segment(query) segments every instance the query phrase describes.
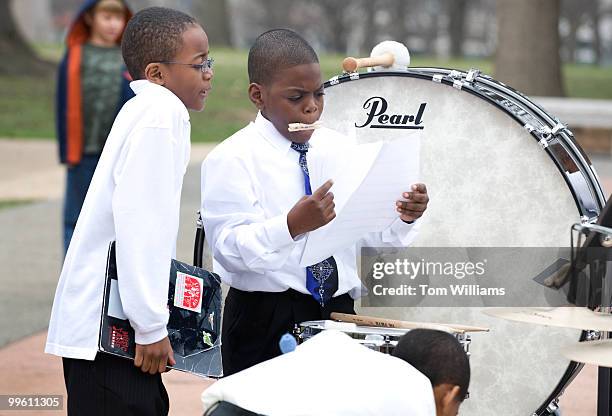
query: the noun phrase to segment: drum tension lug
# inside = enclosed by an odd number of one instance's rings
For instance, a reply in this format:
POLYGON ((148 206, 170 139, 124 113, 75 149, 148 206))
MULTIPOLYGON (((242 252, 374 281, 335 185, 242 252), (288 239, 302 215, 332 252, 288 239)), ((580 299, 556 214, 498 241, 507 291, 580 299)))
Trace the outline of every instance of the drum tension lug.
POLYGON ((478 77, 479 76, 481 72, 479 69, 475 68, 471 68, 468 72, 465 78, 466 81, 472 83, 470 82, 474 82, 477 76, 478 77))
POLYGON ((547 406, 547 413, 548 411, 551 416, 557 414, 556 412, 559 408, 559 403, 558 405, 559 400, 560 399, 556 398, 547 406))
POLYGON ((329 79, 330 86, 331 85, 336 85, 340 83, 339 78, 337 75, 329 79))
POLYGON ((464 84, 464 82, 460 80, 454 80, 453 83, 453 87, 458 90, 461 90, 464 84))
POLYGON ((539 143, 543 149, 545 149, 550 145, 554 138, 553 137, 550 133, 543 133, 540 138, 539 143))
POLYGON ((602 339, 602 333, 599 331, 593 330, 589 330, 591 331, 587 331, 585 339, 585 341, 596 341, 602 339))
MULTIPOLYGON (((466 85, 473 84, 478 76, 480 75, 481 71, 475 68, 472 68, 466 73, 456 70, 452 70, 448 73, 447 77, 452 81, 452 85, 455 89, 460 90, 466 85)), ((432 81, 439 83, 441 83, 444 76, 441 74, 437 74, 432 76, 432 81)))
POLYGON ((455 70, 451 70, 449 74, 447 75, 451 78, 457 80, 461 80, 463 77, 463 73, 460 71, 455 70))
POLYGON ((557 120, 556 119, 557 123, 551 130, 551 132, 553 135, 557 135, 563 132, 568 130, 566 125, 565 125, 557 120))
POLYGON ((556 125, 550 130, 554 133, 552 134, 558 135, 562 133, 565 133, 573 138, 573 134, 566 124, 561 123, 557 118, 554 118, 556 125))

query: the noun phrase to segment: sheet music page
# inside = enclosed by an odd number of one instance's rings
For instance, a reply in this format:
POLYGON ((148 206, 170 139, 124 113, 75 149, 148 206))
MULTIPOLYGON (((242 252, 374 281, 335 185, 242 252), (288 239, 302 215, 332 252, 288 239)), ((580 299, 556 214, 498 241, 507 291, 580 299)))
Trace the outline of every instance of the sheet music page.
POLYGON ((356 145, 336 168, 334 173, 325 174, 325 167, 321 167, 322 172, 317 172, 317 176, 334 179, 333 191, 337 217, 327 225, 309 233, 301 259, 300 265, 305 267, 319 262, 331 256, 335 252, 352 245, 368 233, 384 231, 399 215, 395 206, 395 201, 401 198, 402 192, 409 191, 412 184, 419 182, 419 166, 420 136, 416 135, 390 141, 356 145))

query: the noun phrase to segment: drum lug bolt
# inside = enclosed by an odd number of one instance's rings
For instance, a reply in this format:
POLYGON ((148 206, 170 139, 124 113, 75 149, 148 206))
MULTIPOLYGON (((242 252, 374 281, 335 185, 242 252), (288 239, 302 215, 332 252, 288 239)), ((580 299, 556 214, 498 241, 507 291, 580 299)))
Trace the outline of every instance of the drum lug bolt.
POLYGON ((547 413, 548 411, 551 416, 554 415, 558 414, 556 413, 559 408, 558 401, 558 399, 554 399, 547 407, 547 413))

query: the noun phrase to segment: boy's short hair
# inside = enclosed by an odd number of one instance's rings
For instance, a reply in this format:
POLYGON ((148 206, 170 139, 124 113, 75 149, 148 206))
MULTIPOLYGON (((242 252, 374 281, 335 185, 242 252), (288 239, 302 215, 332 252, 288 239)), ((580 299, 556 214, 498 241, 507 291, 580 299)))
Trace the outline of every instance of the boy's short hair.
POLYGON ((100 11, 103 11, 120 14, 124 14, 127 12, 127 8, 122 0, 101 0, 96 3, 92 9, 93 13, 100 11))
POLYGON ((277 71, 290 67, 303 64, 310 64, 319 62, 317 54, 307 41, 294 31, 287 29, 274 29, 263 33, 256 39, 249 52, 248 59, 248 68, 249 82, 256 83, 264 85, 270 82, 277 71))
POLYGON ((444 383, 460 386, 460 401, 464 400, 467 394, 470 380, 470 369, 468 357, 463 347, 453 335, 442 331, 426 329, 414 329, 401 337, 392 355, 409 363, 429 379, 433 387, 444 383))
POLYGON ((124 61, 132 78, 135 80, 144 78, 144 70, 149 63, 168 61, 172 61, 180 50, 182 46, 182 34, 192 25, 198 25, 196 19, 182 12, 172 9, 160 7, 151 7, 142 10, 134 15, 127 24, 122 40, 121 48, 124 61))

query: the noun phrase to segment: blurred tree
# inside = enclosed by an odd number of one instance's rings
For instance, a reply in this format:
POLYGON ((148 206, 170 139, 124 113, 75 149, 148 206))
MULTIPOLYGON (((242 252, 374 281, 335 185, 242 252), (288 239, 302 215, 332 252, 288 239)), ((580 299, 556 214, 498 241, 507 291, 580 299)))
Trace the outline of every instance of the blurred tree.
POLYGON ((264 21, 264 25, 267 29, 280 28, 287 28, 291 26, 290 21, 295 5, 293 1, 281 0, 261 0, 262 7, 265 11, 264 21))
POLYGON ((582 3, 582 0, 562 0, 561 7, 561 17, 567 22, 567 33, 563 38, 564 59, 571 62, 576 62, 577 38, 577 32, 583 17, 584 11, 582 3))
POLYGON ((463 57, 463 45, 465 38, 465 24, 466 18, 467 0, 446 0, 448 13, 449 22, 448 31, 450 39, 450 54, 454 57, 463 57))
POLYGON ((377 10, 377 2, 374 0, 362 0, 362 7, 365 19, 364 26, 364 32, 362 44, 360 52, 366 56, 367 56, 376 44, 377 36, 376 14, 377 10))
POLYGON ((419 8, 413 9, 418 12, 414 15, 417 25, 418 31, 424 42, 423 52, 436 55, 438 52, 437 44, 440 37, 440 21, 444 19, 442 12, 443 8, 441 2, 443 0, 431 0, 426 3, 421 3, 419 8))
POLYGON ((561 16, 567 25, 567 29, 562 39, 562 46, 564 53, 563 57, 568 61, 575 62, 579 61, 578 52, 580 42, 584 45, 585 39, 578 39, 578 32, 581 27, 587 26, 591 33, 589 45, 592 50, 594 63, 599 64, 601 63, 603 51, 602 49, 600 19, 602 8, 599 0, 562 0, 561 7, 561 16))
POLYGON ((347 53, 348 45, 348 38, 350 34, 352 26, 347 11, 350 5, 348 0, 319 0, 317 2, 323 11, 323 15, 329 26, 329 47, 332 51, 340 53, 347 53))
POLYGON ((21 75, 40 75, 45 74, 53 68, 52 64, 39 58, 30 46, 24 39, 16 26, 11 9, 11 0, 0 0, 0 74, 21 75))
POLYGON ((560 0, 497 0, 498 43, 495 59, 495 74, 496 78, 527 94, 547 96, 563 96, 563 90, 561 73, 559 25, 560 5, 560 0))
POLYGON ((206 0, 204 1, 198 1, 193 3, 193 12, 205 29, 209 39, 209 43, 215 47, 220 46, 233 46, 230 25, 230 12, 227 0, 206 0))
POLYGON ((51 8, 51 0, 21 0, 15 1, 11 4, 14 22, 17 24, 21 34, 26 41, 32 43, 43 43, 47 44, 57 42, 60 34, 55 30, 51 8))
POLYGON ((601 2, 597 0, 587 0, 585 3, 586 14, 590 22, 592 33, 592 47, 594 54, 594 63, 598 65, 602 65, 603 49, 601 38, 600 15, 601 17, 601 2))

